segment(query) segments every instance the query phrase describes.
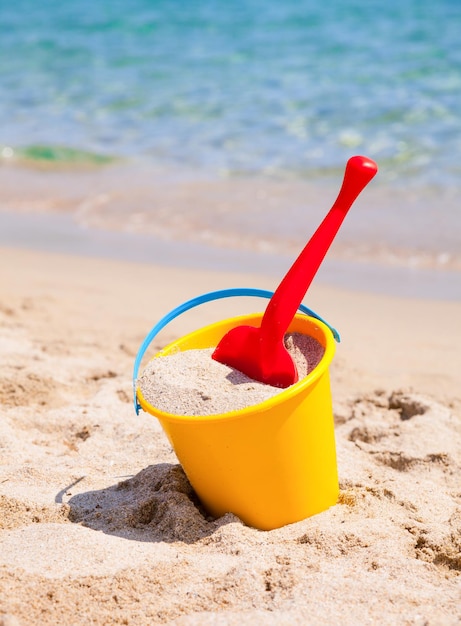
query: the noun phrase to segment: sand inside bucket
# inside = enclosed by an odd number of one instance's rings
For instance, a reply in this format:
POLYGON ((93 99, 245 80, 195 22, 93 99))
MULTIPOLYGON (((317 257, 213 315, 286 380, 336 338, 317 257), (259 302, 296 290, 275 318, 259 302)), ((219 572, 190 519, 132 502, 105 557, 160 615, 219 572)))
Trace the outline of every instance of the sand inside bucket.
MULTIPOLYGON (((213 348, 184 351, 152 359, 148 364, 138 380, 138 385, 145 400, 160 410, 178 415, 207 415, 220 414, 242 409, 263 402, 284 390, 254 380, 237 370, 211 359, 213 348)), ((324 353, 324 347, 313 337, 297 333, 290 333, 285 336, 285 344, 296 365, 300 380, 312 371, 319 363, 324 353)))

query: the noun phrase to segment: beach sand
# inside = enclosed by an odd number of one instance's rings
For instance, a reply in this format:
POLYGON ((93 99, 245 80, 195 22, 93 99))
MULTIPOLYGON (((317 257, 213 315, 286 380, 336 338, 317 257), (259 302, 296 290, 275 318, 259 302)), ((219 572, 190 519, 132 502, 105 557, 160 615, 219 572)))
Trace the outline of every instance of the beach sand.
MULTIPOLYGON (((397 298, 312 285, 306 303, 339 329, 342 339, 331 367, 340 488, 339 504, 307 520, 268 532, 246 527, 232 513, 214 521, 204 515, 158 422, 145 413, 135 416, 131 380, 134 357, 145 335, 163 314, 187 299, 213 289, 246 286, 274 289, 272 277, 172 268, 3 248, 0 252, 0 398, 2 410, 0 425, 0 624, 4 626, 106 624, 248 625, 363 624, 453 625, 461 623, 461 404, 459 393, 461 362, 461 303, 397 298)), ((221 318, 264 308, 260 302, 233 299, 206 305, 181 316, 156 339, 154 349, 188 331, 221 318)))

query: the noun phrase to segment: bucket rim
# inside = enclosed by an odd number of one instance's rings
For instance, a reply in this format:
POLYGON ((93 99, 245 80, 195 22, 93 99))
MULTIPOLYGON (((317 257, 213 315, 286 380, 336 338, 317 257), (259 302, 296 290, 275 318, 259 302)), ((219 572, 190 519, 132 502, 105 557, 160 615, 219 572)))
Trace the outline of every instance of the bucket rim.
MULTIPOLYGON (((327 334, 330 328, 320 320, 304 314, 295 314, 292 324, 298 321, 307 322, 319 329, 325 337, 325 351, 320 362, 308 375, 296 383, 282 390, 273 396, 261 402, 243 408, 222 413, 215 413, 208 415, 184 415, 166 412, 159 409, 148 402, 144 397, 139 387, 135 388, 136 400, 142 409, 151 415, 165 421, 186 423, 187 422, 199 422, 226 421, 235 420, 266 412, 274 407, 299 395, 305 388, 313 386, 320 377, 324 375, 332 361, 335 350, 334 341, 328 341, 327 334)), ((188 339, 194 335, 225 324, 230 321, 234 321, 238 324, 242 322, 261 319, 264 313, 260 312, 228 318, 202 327, 171 342, 158 353, 172 349, 180 342, 188 339)), ((299 332, 294 330, 290 332, 299 332)))
MULTIPOLYGON (((133 371, 133 390, 134 408, 137 415, 143 406, 138 400, 137 384, 139 369, 143 358, 146 351, 157 334, 171 321, 183 313, 191 309, 204 303, 228 297, 251 296, 270 299, 274 292, 267 290, 248 288, 232 288, 209 292, 193 298, 185 302, 173 309, 157 322, 145 337, 139 349, 135 359, 133 371)), ((336 342, 340 343, 340 336, 337 330, 329 324, 319 315, 302 303, 298 309, 303 313, 319 322, 331 332, 336 342)), ((314 369, 308 376, 294 385, 288 388, 288 390, 304 381, 316 371, 314 369)), ((244 409, 230 412, 230 414, 239 413, 239 415, 244 409)), ((164 416, 173 416, 175 414, 165 413, 164 416)), ((258 406, 269 401, 268 400, 253 406, 258 406)), ((279 396, 287 390, 276 395, 275 397, 279 396)), ((218 324, 224 321, 214 323, 218 324)))

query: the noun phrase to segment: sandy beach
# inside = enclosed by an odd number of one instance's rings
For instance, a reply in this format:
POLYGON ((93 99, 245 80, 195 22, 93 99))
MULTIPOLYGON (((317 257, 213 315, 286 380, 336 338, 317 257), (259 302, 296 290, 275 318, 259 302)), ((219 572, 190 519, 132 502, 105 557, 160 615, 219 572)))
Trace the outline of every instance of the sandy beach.
MULTIPOLYGON (((0 626, 365 626, 461 626, 461 172, 460 59, 461 1, 411 2, 369 3, 276 1, 212 3, 48 1, 0 5, 0 413, 0 626), (248 419, 247 392, 269 393, 225 370, 211 393, 203 381, 219 377, 199 355, 187 355, 194 385, 179 354, 180 366, 165 363, 163 388, 156 368, 138 398, 147 410, 160 394, 194 427, 174 449, 158 420, 133 404, 133 369, 144 338, 164 315, 188 300, 213 290, 245 287, 273 291, 340 196, 348 160, 361 155, 376 162, 379 173, 357 197, 303 301, 341 334, 334 353, 316 321, 296 320, 312 329, 309 351, 290 338, 307 371, 316 354, 325 356, 295 391, 315 380, 312 405, 328 407, 328 423, 304 419, 297 409, 280 425, 260 410, 241 437, 215 418, 223 445, 216 457, 208 417, 229 409, 229 388, 245 396, 239 419, 248 419), (200 455, 201 470, 225 505, 207 500, 185 458, 184 450, 200 455), (314 515, 292 517, 292 494, 301 492, 314 515), (263 499, 276 521, 256 524, 263 499), (266 456, 259 455, 264 437, 278 446, 266 456), (332 417, 327 377, 319 374, 327 362, 331 381, 332 417), (243 468, 260 479, 253 491, 243 468), (282 455, 296 468, 292 473, 278 463, 282 455), (236 508, 245 491, 250 511, 236 508), (218 386, 225 402, 215 405, 218 386), (297 477, 313 476, 306 486, 297 477)), ((162 329, 145 353, 138 382, 151 356, 189 332, 237 315, 262 313, 267 301, 247 297, 218 300, 189 310, 162 329)), ((263 406, 296 405, 293 389, 263 406)))
MULTIPOLYGON (((205 516, 158 422, 143 412, 137 418, 132 405, 132 366, 139 345, 154 323, 166 312, 186 299, 212 289, 240 286, 274 288, 272 277, 192 270, 6 248, 0 249, 0 330, 2 419, 0 423, 0 622, 1 626, 106 624, 247 625, 361 624, 452 625, 461 623, 461 403, 459 396, 461 303, 399 298, 328 288, 316 282, 305 302, 339 329, 342 337, 331 370, 340 491, 339 504, 316 516, 267 533, 245 526, 232 513, 215 520, 205 516)), ((228 316, 264 308, 256 301, 220 301, 189 312, 171 324, 156 341, 153 350, 187 331, 228 316)))

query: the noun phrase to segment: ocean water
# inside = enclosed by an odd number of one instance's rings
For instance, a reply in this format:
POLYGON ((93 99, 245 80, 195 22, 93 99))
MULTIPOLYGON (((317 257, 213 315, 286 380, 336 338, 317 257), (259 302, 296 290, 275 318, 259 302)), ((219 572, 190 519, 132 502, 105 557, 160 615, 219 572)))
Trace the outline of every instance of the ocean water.
MULTIPOLYGON (((329 0, 234 0, 225 3, 214 0, 72 0, 19 0, 0 3, 0 153, 3 164, 37 163, 102 166, 123 162, 138 171, 135 193, 125 203, 115 182, 117 202, 94 202, 85 218, 103 226, 149 231, 167 237, 187 237, 223 246, 256 245, 277 250, 294 250, 305 239, 335 198, 346 160, 353 154, 365 154, 378 162, 380 170, 336 252, 348 259, 355 251, 396 262, 461 266, 461 3, 457 0, 368 0, 329 0), (163 203, 154 199, 155 188, 161 188, 163 203)), ((99 188, 109 197, 113 191, 106 172, 99 188)))
POLYGON ((115 0, 76 0, 72 2, 20 0, 13 3, 1 2, 0 75, 0 120, 3 145, 59 144, 110 155, 141 155, 155 160, 217 171, 282 173, 300 176, 319 175, 323 170, 340 166, 351 150, 367 153, 384 164, 386 179, 397 179, 401 184, 420 179, 437 183, 458 183, 461 172, 460 102, 461 88, 461 4, 456 0, 392 0, 388 2, 331 0, 327 4, 313 0, 258 1, 236 0, 226 3, 209 0, 134 0, 129 3, 115 0))

